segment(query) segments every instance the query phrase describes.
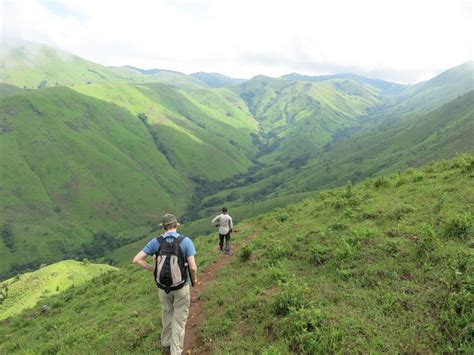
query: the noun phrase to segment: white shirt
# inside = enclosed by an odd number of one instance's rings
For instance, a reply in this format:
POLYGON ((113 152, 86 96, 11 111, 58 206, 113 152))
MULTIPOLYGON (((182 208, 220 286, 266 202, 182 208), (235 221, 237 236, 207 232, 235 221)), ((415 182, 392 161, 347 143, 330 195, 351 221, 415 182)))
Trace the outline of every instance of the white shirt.
POLYGON ((219 234, 225 235, 229 233, 230 229, 234 228, 233 227, 232 217, 230 215, 226 214, 221 214, 217 216, 212 220, 212 224, 220 226, 219 227, 219 234))

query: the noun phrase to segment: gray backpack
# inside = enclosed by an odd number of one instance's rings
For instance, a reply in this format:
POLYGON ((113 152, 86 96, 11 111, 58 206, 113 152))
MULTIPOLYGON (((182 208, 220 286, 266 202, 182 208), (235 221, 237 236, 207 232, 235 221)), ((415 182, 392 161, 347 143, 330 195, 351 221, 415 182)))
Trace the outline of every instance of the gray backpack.
POLYGON ((168 293, 175 290, 181 289, 186 283, 188 271, 187 269, 188 265, 181 249, 180 246, 185 237, 179 234, 178 238, 169 236, 165 238, 162 235, 156 238, 160 246, 155 256, 156 256, 154 275, 155 281, 158 287, 168 293), (169 241, 171 237, 172 242, 167 242, 169 241))

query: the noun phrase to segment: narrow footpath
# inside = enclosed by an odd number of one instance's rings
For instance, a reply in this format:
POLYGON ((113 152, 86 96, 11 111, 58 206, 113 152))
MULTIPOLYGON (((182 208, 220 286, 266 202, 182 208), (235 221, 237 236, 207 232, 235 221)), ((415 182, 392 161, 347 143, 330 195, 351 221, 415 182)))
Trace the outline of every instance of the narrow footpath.
MULTIPOLYGON (((235 258, 238 249, 256 236, 256 232, 252 233, 242 240, 241 240, 232 244, 231 256, 226 256, 223 252, 219 255, 216 261, 207 266, 203 271, 198 271, 198 284, 191 288, 191 299, 190 310, 186 326, 184 346, 184 354, 210 354, 209 344, 203 344, 199 336, 199 329, 204 320, 203 311, 203 301, 200 296, 205 291, 208 286, 217 276, 218 270, 228 263, 231 259, 235 258)), ((233 235, 237 235, 240 231, 234 231, 233 235)))

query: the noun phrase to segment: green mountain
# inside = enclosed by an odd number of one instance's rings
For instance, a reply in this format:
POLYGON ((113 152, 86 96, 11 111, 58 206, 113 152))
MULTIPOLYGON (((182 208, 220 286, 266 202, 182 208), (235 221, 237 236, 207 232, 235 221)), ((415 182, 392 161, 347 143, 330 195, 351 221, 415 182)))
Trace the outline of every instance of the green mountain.
POLYGON ((430 113, 422 115, 413 115, 394 121, 390 124, 380 123, 371 128, 344 138, 337 138, 316 151, 313 158, 307 160, 286 162, 286 167, 267 167, 249 176, 245 176, 228 185, 217 193, 206 197, 200 207, 199 217, 204 217, 216 210, 219 204, 225 203, 232 209, 240 210, 242 206, 247 206, 252 202, 253 209, 243 208, 238 217, 247 218, 255 214, 253 211, 265 206, 267 200, 292 201, 294 194, 318 190, 325 188, 343 185, 350 181, 355 182, 365 178, 425 164, 431 161, 453 157, 458 153, 474 151, 474 144, 471 138, 474 134, 474 92, 469 92, 458 99, 430 113))
MULTIPOLYGON (((421 170, 411 169, 403 173, 366 180, 362 183, 321 192, 318 196, 255 218, 237 226, 240 231, 234 238, 235 243, 250 238, 199 297, 204 301, 203 322, 197 330, 204 347, 193 349, 222 354, 230 349, 237 353, 300 353, 304 354, 357 352, 364 353, 418 353, 471 352, 473 340, 471 325, 473 314, 470 295, 473 271, 469 248, 473 241, 474 192, 471 185, 474 163, 474 155, 464 155, 452 160, 430 165, 421 170)), ((147 353, 156 350, 160 324, 160 309, 151 275, 132 265, 110 273, 45 299, 34 308, 3 322, 0 334, 0 353, 107 352, 147 353)), ((200 271, 219 257, 213 237, 196 239, 200 271)))
POLYGON ((318 190, 423 163, 429 160, 450 157, 457 152, 473 151, 469 137, 472 133, 472 96, 463 96, 468 88, 467 80, 472 77, 472 64, 454 68, 427 82, 411 87, 350 75, 310 78, 294 76, 278 79, 261 76, 242 82, 215 74, 197 73, 191 76, 169 70, 144 70, 132 67, 105 67, 50 47, 23 41, 19 46, 3 49, 0 70, 0 161, 1 230, 0 255, 0 277, 4 278, 23 270, 68 257, 111 258, 116 254, 105 250, 116 249, 121 253, 124 245, 141 240, 156 228, 156 217, 170 210, 181 216, 188 232, 205 232, 209 226, 208 218, 224 204, 230 206, 238 218, 247 218, 314 194, 318 190), (44 89, 26 91, 23 86, 44 89))
POLYGON ((427 112, 443 105, 451 101, 469 91, 474 90, 474 62, 471 61, 445 71, 432 79, 407 88, 396 98, 390 104, 394 106, 388 111, 402 113, 417 111, 422 111, 427 112))
POLYGON ((9 96, 17 94, 23 92, 24 90, 15 86, 7 84, 0 83, 0 97, 9 96))
POLYGON ((121 81, 140 81, 139 76, 118 74, 113 70, 104 66, 89 61, 64 51, 42 44, 25 41, 17 42, 11 44, 2 42, 0 49, 0 82, 17 86, 23 88, 40 88, 61 85, 71 85, 79 83, 121 81))
POLYGON ((143 85, 131 85, 103 84, 76 86, 74 89, 84 94, 121 106, 136 115, 145 114, 147 118, 147 127, 172 166, 181 172, 183 176, 193 175, 203 177, 211 180, 222 179, 237 173, 246 171, 253 163, 248 159, 255 154, 256 148, 252 146, 250 134, 255 130, 255 121, 248 113, 236 106, 232 99, 243 106, 243 102, 239 103, 238 98, 229 93, 216 91, 193 91, 193 93, 179 92, 167 86, 155 83, 143 85))
POLYGON ((64 291, 71 287, 75 287, 86 283, 95 277, 111 271, 119 270, 109 265, 97 264, 93 264, 86 262, 80 262, 68 260, 45 266, 34 272, 24 274, 7 280, 0 283, 0 290, 4 292, 6 296, 0 304, 0 320, 19 314, 26 309, 32 308, 39 302, 47 298, 64 291))
POLYGON ((314 150, 328 142, 337 130, 357 125, 359 117, 367 115, 371 107, 379 104, 378 92, 371 87, 362 85, 350 80, 336 80, 325 82, 290 82, 280 79, 275 79, 262 76, 258 76, 235 88, 259 123, 259 129, 262 141, 261 161, 268 163, 274 161, 287 161, 311 155, 314 150))
POLYGON ((222 74, 216 73, 197 72, 197 73, 190 74, 190 76, 196 78, 205 83, 211 87, 224 87, 236 85, 241 83, 245 81, 244 79, 237 79, 226 76, 222 74))
POLYGON ((189 181, 176 170, 157 147, 148 129, 135 115, 115 105, 83 95, 64 87, 30 91, 19 95, 0 98, 1 152, 0 158, 1 204, 0 222, 4 242, 0 247, 0 269, 3 273, 11 267, 60 259, 66 255, 80 254, 83 243, 93 243, 95 234, 104 230, 115 236, 122 231, 128 238, 144 233, 155 220, 157 211, 182 210, 188 201, 186 195, 192 191, 189 181), (140 232, 133 231, 139 227, 140 232))
POLYGON ((124 66, 122 67, 111 67, 111 69, 118 74, 128 77, 139 77, 141 82, 157 82, 165 84, 174 88, 185 89, 186 90, 208 88, 209 86, 205 83, 197 79, 180 72, 160 69, 152 69, 146 70, 130 66, 124 66))
POLYGON ((294 81, 303 81, 316 82, 321 81, 344 80, 350 80, 358 82, 362 84, 367 84, 372 86, 376 89, 386 94, 393 95, 399 93, 407 87, 406 85, 390 82, 378 79, 367 78, 359 75, 353 74, 348 73, 348 74, 324 75, 318 76, 311 76, 303 75, 296 73, 292 73, 281 76, 281 78, 285 80, 294 81))

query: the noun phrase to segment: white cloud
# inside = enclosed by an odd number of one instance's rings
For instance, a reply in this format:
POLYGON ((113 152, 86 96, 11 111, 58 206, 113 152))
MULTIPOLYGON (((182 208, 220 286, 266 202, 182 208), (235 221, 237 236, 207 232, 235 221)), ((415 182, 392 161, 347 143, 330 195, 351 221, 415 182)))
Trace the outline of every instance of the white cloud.
POLYGON ((396 81, 413 82, 428 78, 438 72, 472 59, 472 5, 470 1, 454 0, 385 0, 278 1, 254 0, 136 0, 132 1, 84 0, 4 0, 3 33, 5 37, 15 37, 51 44, 92 60, 108 65, 128 64, 148 68, 154 67, 180 70, 188 73, 201 70, 219 72, 238 77, 248 77, 258 74, 277 76, 290 72, 309 74, 323 74, 349 71, 396 81))

